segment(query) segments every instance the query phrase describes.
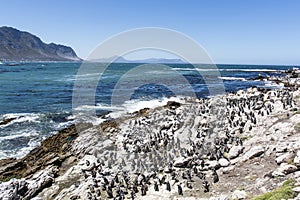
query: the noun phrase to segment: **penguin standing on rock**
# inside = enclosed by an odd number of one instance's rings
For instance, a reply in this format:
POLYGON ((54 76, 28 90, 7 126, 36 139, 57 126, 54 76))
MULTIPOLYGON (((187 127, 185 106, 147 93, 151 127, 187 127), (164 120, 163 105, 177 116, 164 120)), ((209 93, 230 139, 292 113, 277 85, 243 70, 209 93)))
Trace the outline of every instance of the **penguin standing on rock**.
POLYGON ((144 196, 146 195, 146 192, 147 190, 144 184, 143 186, 142 184, 141 189, 141 195, 144 196))
POLYGON ((198 170, 196 166, 194 166, 193 169, 194 174, 198 174, 198 170))
POLYGON ((213 183, 217 183, 219 181, 219 177, 216 171, 217 170, 213 170, 212 174, 213 178, 213 183))
POLYGON ((158 192, 159 190, 159 188, 157 182, 155 180, 154 186, 154 190, 158 192))
POLYGON ((168 180, 166 183, 166 190, 170 192, 171 190, 170 182, 168 180))
POLYGON ((105 177, 103 177, 103 180, 105 185, 109 185, 109 182, 107 178, 105 177))
POLYGON ((183 191, 181 185, 177 185, 178 187, 178 194, 182 196, 183 195, 183 191))
POLYGON ((119 181, 118 174, 116 174, 114 179, 115 181, 115 183, 119 183, 119 181))
POLYGON ((111 187, 108 187, 106 191, 107 191, 107 194, 108 198, 114 198, 113 194, 112 189, 111 187))
POLYGON ((204 188, 204 193, 210 192, 209 191, 210 183, 209 185, 208 181, 204 180, 202 183, 202 184, 204 188))

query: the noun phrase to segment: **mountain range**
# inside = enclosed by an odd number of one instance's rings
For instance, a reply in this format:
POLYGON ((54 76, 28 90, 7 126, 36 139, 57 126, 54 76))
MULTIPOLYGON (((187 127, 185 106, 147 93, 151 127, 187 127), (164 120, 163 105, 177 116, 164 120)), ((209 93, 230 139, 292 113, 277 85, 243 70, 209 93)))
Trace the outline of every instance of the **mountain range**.
POLYGON ((58 44, 53 43, 47 44, 43 42, 40 38, 30 33, 18 30, 14 28, 10 27, 2 26, 4 27, 0 27, 0 61, 61 61, 80 61, 81 59, 76 54, 74 50, 70 47, 58 44))

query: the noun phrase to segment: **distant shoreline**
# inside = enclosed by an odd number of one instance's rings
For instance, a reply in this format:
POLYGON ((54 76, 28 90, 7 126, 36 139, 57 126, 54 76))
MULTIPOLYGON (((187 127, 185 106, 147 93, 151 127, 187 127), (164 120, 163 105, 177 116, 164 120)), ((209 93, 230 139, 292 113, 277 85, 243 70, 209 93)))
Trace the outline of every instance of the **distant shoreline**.
POLYGON ((231 63, 233 64, 224 63, 226 64, 220 63, 215 64, 197 63, 151 63, 143 62, 142 60, 138 62, 113 62, 111 63, 105 62, 91 61, 87 60, 75 61, 77 60, 71 61, 42 61, 44 60, 36 61, 8 61, 0 60, 0 66, 3 65, 13 63, 19 64, 36 63, 90 63, 109 64, 117 63, 120 64, 167 64, 174 65, 172 64, 179 65, 185 65, 189 64, 194 65, 214 65, 219 66, 217 65, 224 66, 270 66, 277 67, 275 66, 282 67, 280 66, 291 67, 300 67, 300 64, 296 65, 290 64, 239 64, 231 63))

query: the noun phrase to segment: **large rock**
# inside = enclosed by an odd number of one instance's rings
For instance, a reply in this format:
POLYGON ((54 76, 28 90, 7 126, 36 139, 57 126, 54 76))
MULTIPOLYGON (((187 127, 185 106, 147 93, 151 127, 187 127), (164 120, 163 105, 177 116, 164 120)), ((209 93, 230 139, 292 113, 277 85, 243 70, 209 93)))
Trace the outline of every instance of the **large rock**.
POLYGON ((245 191, 241 190, 235 190, 232 194, 231 198, 234 199, 238 199, 238 200, 242 199, 246 199, 247 197, 247 193, 245 191))
POLYGON ((36 173, 30 180, 20 179, 11 179, 10 181, 6 182, 0 183, 0 195, 1 193, 0 199, 31 199, 44 189, 51 186, 58 171, 57 167, 50 166, 52 167, 47 167, 47 168, 36 173))
POLYGON ((183 157, 179 157, 174 161, 173 166, 176 167, 187 167, 185 166, 189 163, 188 162, 192 160, 192 157, 185 158, 183 157))
POLYGON ((300 171, 297 171, 293 173, 293 177, 296 179, 299 179, 297 181, 299 184, 300 187, 300 171))
POLYGON ((6 125, 12 121, 18 118, 14 117, 12 118, 6 118, 1 121, 0 122, 0 126, 5 125, 6 125))
POLYGON ((172 101, 168 101, 166 107, 170 108, 171 109, 175 109, 181 106, 182 105, 178 102, 172 101))
POLYGON ((287 174, 292 173, 296 171, 297 171, 298 168, 294 165, 289 164, 285 163, 282 163, 279 168, 278 167, 276 171, 278 172, 286 175, 287 174))
POLYGON ((279 144, 278 145, 276 148, 275 152, 278 153, 282 153, 286 152, 288 148, 288 144, 283 142, 282 142, 279 144))
POLYGON ((285 153, 277 157, 275 160, 277 164, 280 164, 284 162, 287 162, 293 158, 294 154, 289 152, 287 153, 285 153))
POLYGON ((285 175, 285 174, 277 170, 276 170, 272 172, 272 177, 284 177, 285 175))
POLYGON ((219 169, 220 167, 220 165, 218 161, 214 160, 212 161, 209 160, 205 162, 208 164, 208 169, 219 169))
POLYGON ((220 160, 218 161, 221 167, 225 167, 229 166, 230 162, 226 159, 224 158, 220 158, 222 159, 218 159, 220 160))
MULTIPOLYGON (((210 197, 209 200, 230 200, 230 196, 225 195, 221 195, 221 196, 214 197, 210 197)), ((186 198, 185 197, 185 199, 186 199, 186 198)))
POLYGON ((255 157, 257 157, 261 155, 265 152, 265 149, 261 146, 255 146, 253 147, 249 150, 249 151, 244 154, 246 155, 244 155, 242 160, 245 161, 246 161, 255 157))
POLYGON ((232 146, 228 154, 228 158, 231 159, 233 159, 239 156, 243 151, 244 147, 242 146, 232 146))
POLYGON ((234 166, 230 165, 232 166, 225 167, 224 166, 221 170, 223 174, 228 174, 233 171, 234 171, 234 166))
POLYGON ((300 193, 300 187, 296 187, 291 190, 295 191, 293 192, 300 193))

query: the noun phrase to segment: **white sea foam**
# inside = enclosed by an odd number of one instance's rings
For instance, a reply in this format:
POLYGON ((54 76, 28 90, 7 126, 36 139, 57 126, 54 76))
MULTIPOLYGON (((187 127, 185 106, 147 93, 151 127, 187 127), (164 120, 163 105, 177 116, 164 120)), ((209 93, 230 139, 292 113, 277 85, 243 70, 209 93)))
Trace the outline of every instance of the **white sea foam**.
POLYGON ((0 142, 4 141, 5 140, 9 140, 18 138, 23 137, 27 137, 38 136, 38 133, 34 131, 36 130, 27 129, 25 130, 20 130, 11 135, 4 136, 0 137, 0 142))
POLYGON ((236 71, 253 72, 283 72, 286 70, 269 69, 245 69, 241 68, 235 69, 228 68, 224 69, 212 68, 172 68, 172 70, 181 71, 236 71))
POLYGON ((81 106, 74 109, 74 114, 66 119, 71 120, 86 119, 93 120, 97 120, 97 123, 104 120, 99 119, 98 117, 94 118, 93 116, 87 116, 87 114, 89 114, 93 115, 95 113, 89 112, 95 110, 104 110, 113 111, 106 115, 112 118, 117 118, 128 113, 132 113, 140 110, 145 108, 149 108, 151 109, 162 106, 167 104, 168 101, 175 101, 180 103, 184 102, 184 97, 169 97, 171 98, 167 98, 148 100, 130 100, 123 103, 125 104, 120 105, 116 105, 98 104, 94 106, 86 105, 81 106))
POLYGON ((59 124, 54 124, 54 128, 57 130, 59 130, 63 128, 67 127, 75 123, 73 122, 75 121, 71 120, 70 121, 58 123, 59 124))
POLYGON ((68 82, 78 80, 89 80, 94 79, 102 75, 102 73, 86 73, 88 74, 84 74, 68 75, 63 77, 65 78, 56 80, 58 81, 62 81, 63 82, 67 81, 68 82))
POLYGON ((95 106, 85 105, 78 107, 73 110, 78 111, 82 111, 95 109, 96 110, 110 110, 112 111, 123 110, 122 106, 113 106, 102 104, 96 104, 95 106))
POLYGON ((28 142, 27 146, 23 147, 19 149, 6 150, 0 151, 0 159, 10 158, 12 157, 17 158, 21 158, 25 156, 34 148, 40 145, 40 141, 39 143, 36 139, 32 139, 28 142))
POLYGON ((88 73, 86 74, 79 74, 71 76, 72 77, 78 78, 85 77, 90 77, 97 76, 95 77, 102 75, 102 73, 88 73))
POLYGON ((265 81, 265 86, 264 84, 265 87, 280 88, 284 88, 284 84, 280 83, 282 84, 277 84, 271 81, 265 81))
POLYGON ((244 78, 238 77, 220 77, 220 76, 217 78, 224 80, 229 80, 232 81, 230 80, 234 81, 236 80, 243 81, 248 81, 244 78))
POLYGON ((167 74, 171 73, 167 70, 152 70, 154 71, 150 71, 144 72, 147 74, 167 74))
POLYGON ((176 101, 182 103, 183 103, 183 98, 181 97, 171 97, 169 98, 157 99, 145 101, 135 100, 126 101, 123 105, 124 106, 126 111, 131 113, 137 111, 138 111, 145 108, 149 108, 151 109, 162 106, 167 104, 168 101, 176 101))
POLYGON ((40 142, 38 142, 33 140, 29 142, 28 145, 28 146, 22 148, 17 151, 15 155, 16 158, 21 158, 27 155, 31 150, 40 145, 40 142))
POLYGON ((237 71, 252 72, 282 72, 280 71, 284 72, 285 70, 269 69, 220 69, 220 71, 237 71))
POLYGON ((123 109, 119 111, 115 111, 108 114, 109 117, 116 118, 121 116, 127 113, 132 113, 140 110, 146 108, 153 109, 162 106, 166 105, 168 101, 175 101, 181 103, 185 102, 183 97, 171 97, 169 98, 158 99, 148 100, 144 100, 146 101, 140 100, 131 100, 127 101, 121 106, 123 109))
POLYGON ((15 123, 29 122, 33 122, 37 123, 40 122, 39 119, 41 116, 41 114, 29 113, 8 113, 10 114, 5 114, 2 116, 2 120, 7 119, 17 118, 4 125, 0 125, 1 128, 6 127, 11 125, 15 123))
MULTIPOLYGON (((106 119, 99 117, 95 115, 93 114, 95 113, 89 113, 91 114, 84 112, 77 112, 72 115, 68 117, 68 120, 73 120, 71 121, 70 121, 68 125, 75 124, 79 122, 89 122, 93 124, 94 125, 98 125, 102 123, 102 122, 106 120, 106 119)), ((66 123, 65 125, 60 128, 67 127, 66 123)))
POLYGON ((205 68, 172 68, 172 70, 181 71, 219 71, 219 69, 215 68, 217 69, 205 68))

